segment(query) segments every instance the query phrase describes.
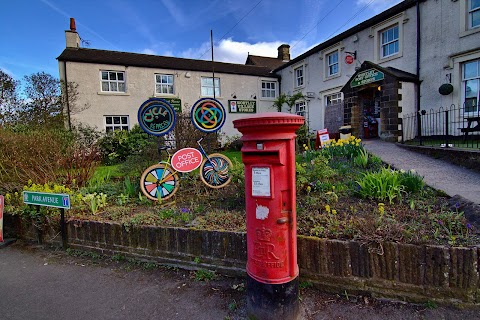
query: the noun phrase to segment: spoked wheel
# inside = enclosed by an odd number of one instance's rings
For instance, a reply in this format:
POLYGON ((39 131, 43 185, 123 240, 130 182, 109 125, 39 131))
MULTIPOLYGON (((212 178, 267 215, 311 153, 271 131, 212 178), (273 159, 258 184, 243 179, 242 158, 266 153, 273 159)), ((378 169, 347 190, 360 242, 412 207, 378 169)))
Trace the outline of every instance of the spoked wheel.
POLYGON ((140 182, 140 186, 141 190, 145 196, 151 200, 155 201, 162 200, 167 200, 175 194, 179 187, 179 179, 177 174, 171 166, 163 163, 161 163, 151 166, 144 171, 141 177, 140 182))
POLYGON ((216 153, 211 155, 210 155, 205 159, 200 167, 200 176, 202 181, 208 186, 212 188, 221 188, 229 184, 232 178, 231 171, 233 165, 229 158, 221 154, 216 153))

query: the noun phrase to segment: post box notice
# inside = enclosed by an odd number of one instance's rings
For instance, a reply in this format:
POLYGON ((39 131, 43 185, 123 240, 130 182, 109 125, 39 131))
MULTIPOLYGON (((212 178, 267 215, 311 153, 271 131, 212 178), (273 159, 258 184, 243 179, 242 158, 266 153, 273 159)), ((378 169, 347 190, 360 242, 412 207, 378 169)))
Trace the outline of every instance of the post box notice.
POLYGON ((252 196, 269 197, 271 196, 271 175, 269 167, 252 167, 252 196))

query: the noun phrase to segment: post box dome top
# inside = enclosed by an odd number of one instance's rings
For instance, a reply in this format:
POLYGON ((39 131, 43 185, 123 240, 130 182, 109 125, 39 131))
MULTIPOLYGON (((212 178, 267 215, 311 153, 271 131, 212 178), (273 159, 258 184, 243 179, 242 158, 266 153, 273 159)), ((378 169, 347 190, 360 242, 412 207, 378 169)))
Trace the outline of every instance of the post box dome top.
POLYGON ((241 128, 254 126, 255 127, 262 125, 282 126, 287 125, 298 125, 298 127, 304 124, 304 117, 288 113, 278 112, 267 112, 265 113, 261 113, 247 117, 239 119, 233 121, 234 127, 240 130, 241 128))
POLYGON ((269 134, 294 133, 300 126, 304 124, 304 117, 288 113, 274 112, 269 112, 265 113, 261 113, 232 121, 235 128, 240 131, 244 136, 252 134, 257 135, 269 134))

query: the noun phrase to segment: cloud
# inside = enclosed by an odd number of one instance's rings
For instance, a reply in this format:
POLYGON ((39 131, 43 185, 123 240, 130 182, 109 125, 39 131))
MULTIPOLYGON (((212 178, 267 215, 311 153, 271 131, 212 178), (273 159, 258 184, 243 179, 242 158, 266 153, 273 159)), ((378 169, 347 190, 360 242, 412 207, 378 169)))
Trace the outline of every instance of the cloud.
POLYGON ((157 55, 157 52, 155 50, 148 48, 144 48, 146 49, 141 50, 141 53, 151 55, 157 55))
POLYGON ((189 24, 189 20, 183 13, 179 6, 175 5, 174 1, 170 0, 162 0, 162 3, 166 8, 170 14, 177 24, 183 27, 187 26, 189 24))
POLYGON ((404 0, 374 0, 376 1, 370 0, 357 0, 356 2, 358 6, 362 6, 367 5, 371 2, 372 2, 369 6, 375 13, 379 13, 403 1, 404 0))
MULTIPOLYGON (((281 41, 249 43, 247 42, 238 42, 229 38, 220 41, 218 44, 214 45, 214 60, 217 61, 232 63, 245 63, 248 54, 253 55, 271 57, 277 57, 278 52, 277 50, 280 45, 286 43, 281 41)), ((210 42, 205 42, 198 48, 190 48, 180 53, 179 56, 185 58, 209 60, 211 59, 210 42)), ((291 51, 291 57, 293 57, 304 52, 309 49, 304 41, 298 41, 291 51)))

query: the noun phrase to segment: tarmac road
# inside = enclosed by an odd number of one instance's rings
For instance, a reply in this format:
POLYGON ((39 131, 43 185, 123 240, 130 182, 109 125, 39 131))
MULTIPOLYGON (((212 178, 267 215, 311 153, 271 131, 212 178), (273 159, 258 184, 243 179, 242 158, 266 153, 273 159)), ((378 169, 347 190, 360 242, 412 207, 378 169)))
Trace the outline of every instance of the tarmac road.
MULTIPOLYGON (((244 279, 228 278, 218 276, 215 280, 205 282, 195 280, 193 271, 161 267, 136 261, 115 261, 109 258, 101 258, 89 256, 83 257, 69 255, 64 252, 20 243, 16 243, 0 250, 0 320, 111 319, 217 319, 224 320, 245 319, 245 292, 243 288, 244 279)), ((346 292, 343 296, 325 294, 313 288, 300 289, 300 299, 301 319, 313 320, 328 319, 376 319, 380 320, 413 319, 480 319, 480 309, 458 309, 420 305, 422 306, 381 301, 365 297, 353 297, 346 292)))

